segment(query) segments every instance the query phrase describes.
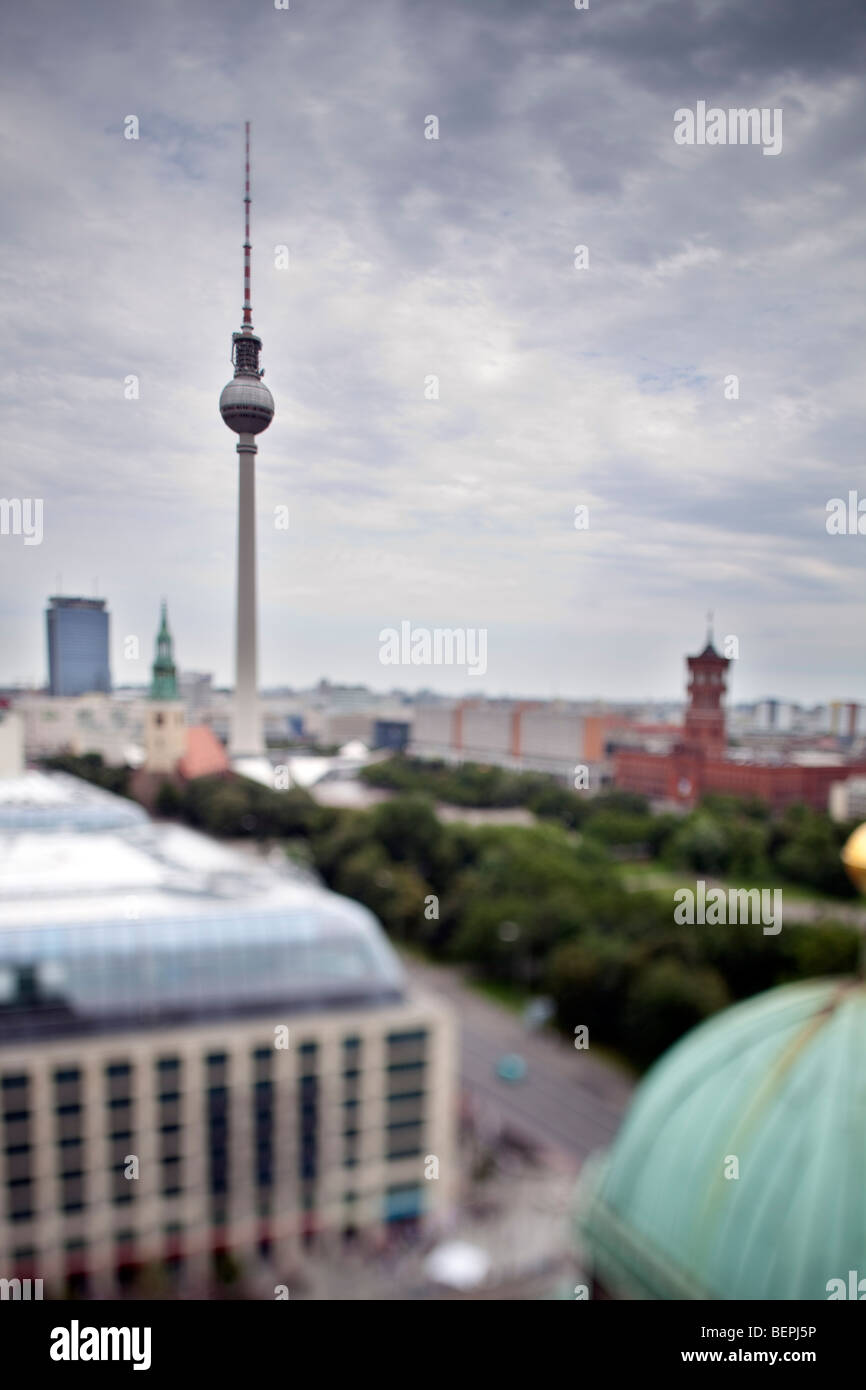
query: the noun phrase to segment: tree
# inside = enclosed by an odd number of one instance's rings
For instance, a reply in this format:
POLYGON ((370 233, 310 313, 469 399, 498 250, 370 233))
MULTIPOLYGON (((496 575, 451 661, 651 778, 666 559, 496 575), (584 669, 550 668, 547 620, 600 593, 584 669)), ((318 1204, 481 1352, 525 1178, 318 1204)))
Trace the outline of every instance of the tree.
POLYGON ((400 939, 413 939, 422 934, 424 919, 424 903, 430 888, 413 867, 391 861, 382 845, 371 842, 344 859, 337 870, 333 886, 336 891, 363 903, 377 916, 389 934, 400 939))
POLYGON ((687 817, 669 841, 669 852, 673 862, 687 866, 699 873, 718 875, 724 874, 730 864, 731 856, 730 835, 727 826, 706 812, 698 811, 687 817))
POLYGON ((388 856, 396 862, 412 864, 425 879, 437 883, 444 866, 445 837, 431 801, 425 795, 414 793, 385 802, 374 808, 370 814, 370 828, 372 836, 383 846, 388 856))
POLYGON ((554 951, 549 961, 546 979, 546 990, 554 1000, 556 1024, 568 1036, 573 1036, 575 1026, 587 1025, 591 1038, 616 1046, 622 1041, 622 1012, 632 968, 631 947, 616 937, 589 935, 581 939, 567 942, 554 951))
POLYGON ((822 892, 841 897, 852 897, 856 892, 846 874, 840 858, 841 847, 839 833, 828 816, 810 812, 788 823, 792 831, 790 837, 777 853, 776 862, 785 878, 808 885, 822 892))
POLYGON ((155 807, 158 814, 163 816, 170 817, 177 815, 181 810, 183 803, 182 795, 176 786, 171 782, 166 780, 160 784, 155 801, 155 807))
POLYGON ((646 968, 634 974, 630 980, 623 1018, 624 1038, 629 1055, 640 1065, 648 1065, 685 1033, 704 1019, 730 1003, 730 997, 721 974, 709 967, 693 969, 674 957, 663 957, 648 964, 646 968))

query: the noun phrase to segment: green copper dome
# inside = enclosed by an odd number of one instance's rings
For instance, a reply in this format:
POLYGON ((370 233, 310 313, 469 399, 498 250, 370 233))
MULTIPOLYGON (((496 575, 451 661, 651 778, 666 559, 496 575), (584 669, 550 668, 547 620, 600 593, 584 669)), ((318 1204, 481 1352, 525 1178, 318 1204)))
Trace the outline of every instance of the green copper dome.
POLYGON ((861 980, 822 980, 777 988, 727 1010, 693 1030, 658 1061, 642 1083, 610 1153, 588 1160, 577 1193, 577 1221, 586 1265, 611 1297, 662 1299, 827 1300, 829 1281, 866 1277, 866 984, 861 980))

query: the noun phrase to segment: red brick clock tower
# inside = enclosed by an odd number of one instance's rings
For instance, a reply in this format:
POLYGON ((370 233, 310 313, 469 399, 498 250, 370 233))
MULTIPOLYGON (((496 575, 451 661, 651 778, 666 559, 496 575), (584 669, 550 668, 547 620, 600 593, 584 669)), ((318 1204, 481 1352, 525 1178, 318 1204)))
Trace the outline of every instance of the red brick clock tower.
POLYGON ((689 680, 688 691, 689 701, 685 717, 683 748, 700 751, 707 757, 723 756, 726 744, 725 713, 722 703, 726 690, 726 675, 729 659, 718 653, 714 647, 710 614, 710 623, 705 648, 697 655, 688 657, 689 680))

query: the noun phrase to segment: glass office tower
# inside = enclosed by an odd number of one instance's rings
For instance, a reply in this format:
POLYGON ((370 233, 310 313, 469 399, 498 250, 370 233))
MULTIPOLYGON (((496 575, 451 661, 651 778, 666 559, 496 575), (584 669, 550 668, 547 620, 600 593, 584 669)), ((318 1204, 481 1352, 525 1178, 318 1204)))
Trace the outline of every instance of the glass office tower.
POLYGON ((73 696, 97 691, 108 692, 111 687, 109 663, 109 617, 104 599, 51 597, 46 614, 49 679, 49 694, 60 696, 73 696))

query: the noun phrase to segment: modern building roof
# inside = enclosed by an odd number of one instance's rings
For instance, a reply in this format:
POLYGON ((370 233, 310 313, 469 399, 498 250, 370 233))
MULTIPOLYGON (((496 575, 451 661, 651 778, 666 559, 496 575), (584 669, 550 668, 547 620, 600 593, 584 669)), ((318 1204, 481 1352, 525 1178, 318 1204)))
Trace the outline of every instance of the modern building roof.
POLYGON ((826 1300, 829 1281, 863 1268, 866 1245, 866 1068, 866 981, 822 980, 777 988, 727 1010, 698 1027, 664 1055, 643 1081, 611 1152, 586 1164, 578 1192, 578 1223, 595 1275, 611 1294, 624 1298, 685 1299, 826 1300))
POLYGON ((181 826, 146 823, 121 829, 79 833, 0 832, 0 1036, 7 1039, 144 1026, 248 1014, 371 1005, 401 999, 404 987, 403 970, 377 919, 361 905, 325 890, 290 866, 279 870, 181 826))
POLYGON ((0 778, 0 832, 19 830, 45 831, 70 830, 108 830, 147 823, 146 813, 137 803, 115 795, 80 779, 63 773, 28 770, 18 777, 0 778))

